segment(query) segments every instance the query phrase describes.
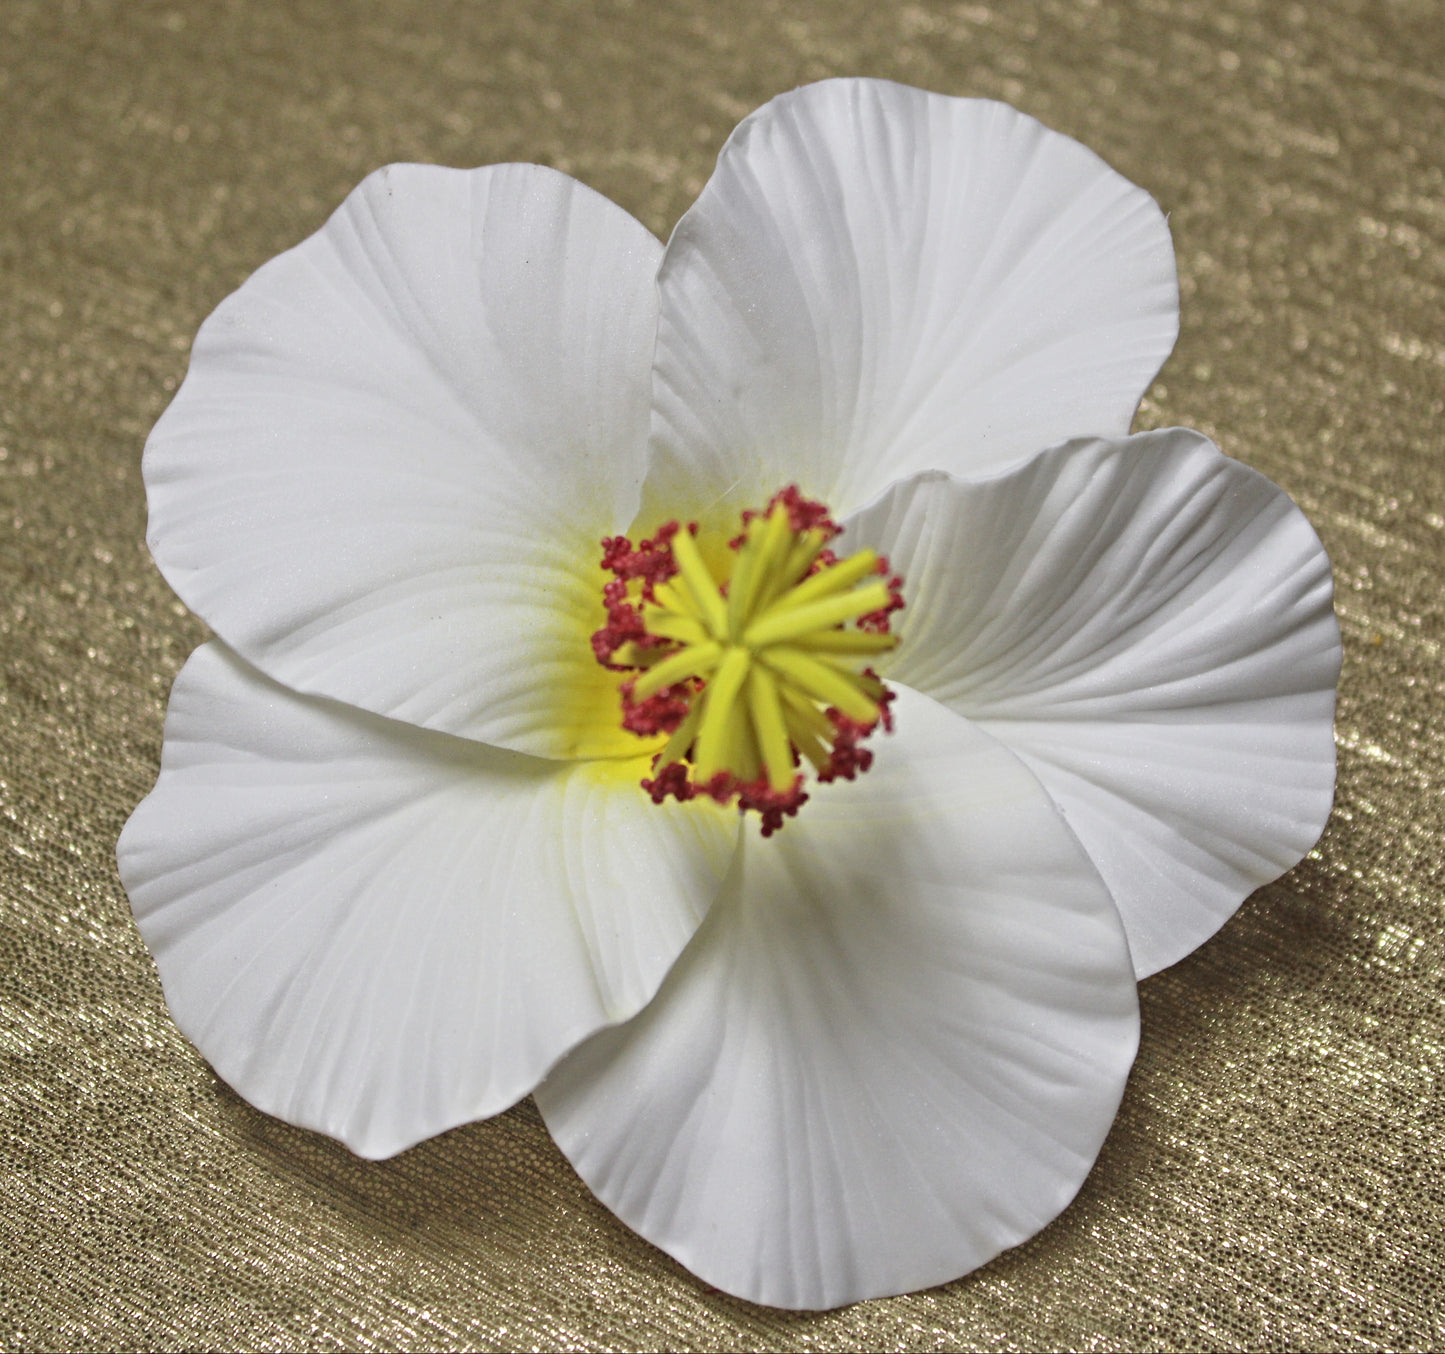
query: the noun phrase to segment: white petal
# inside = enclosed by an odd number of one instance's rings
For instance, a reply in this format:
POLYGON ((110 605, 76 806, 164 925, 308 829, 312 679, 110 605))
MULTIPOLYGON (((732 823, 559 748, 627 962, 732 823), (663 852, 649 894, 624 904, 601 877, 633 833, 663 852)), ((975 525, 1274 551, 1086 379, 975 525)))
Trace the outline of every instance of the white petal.
POLYGON ((627 1223, 709 1282, 752 1301, 813 1309, 939 1283, 964 1273, 1043 1227, 1069 1203, 1088 1171, 1115 1113, 1138 1039, 1135 988, 1122 928, 1101 882, 1042 789, 1016 758, 966 721, 905 688, 897 702, 899 732, 880 746, 874 768, 857 782, 826 786, 772 839, 749 834, 714 908, 653 1001, 633 1022, 595 1037, 562 1062, 535 1094, 550 1129, 587 1184, 627 1223))
POLYGON ((1330 810, 1334 780, 1333 708, 1341 657, 1328 558, 1308 523, 1283 492, 1193 431, 1174 429, 1119 441, 1068 443, 991 482, 966 485, 935 474, 898 486, 849 524, 846 548, 866 542, 885 552, 905 579, 900 648, 881 669, 978 721, 1021 755, 1045 784, 1097 865, 1120 907, 1140 977, 1177 961, 1214 933, 1250 891, 1292 867, 1317 839, 1330 810))
POLYGON ((1177 330, 1177 285, 1168 226, 1156 203, 1081 145, 1001 103, 951 98, 876 80, 830 80, 776 98, 737 127, 700 198, 676 226, 660 275, 661 309, 655 386, 654 453, 643 516, 754 506, 789 480, 846 514, 904 475, 931 468, 969 475, 997 468, 1070 436, 1125 434, 1140 396, 1171 349, 1177 330))
POLYGON ((179 595, 243 656, 286 684, 408 721, 548 757, 615 751, 612 716, 596 745, 591 707, 616 701, 586 642, 600 621, 599 537, 627 525, 635 510, 645 451, 659 243, 624 212, 582 185, 542 166, 510 165, 472 171, 396 164, 365 179, 317 234, 260 269, 202 325, 184 386, 153 432, 144 457, 154 557, 179 595))
POLYGON ((172 692, 160 780, 126 826, 118 850, 121 873, 177 1023, 226 1080, 260 1109, 342 1139, 362 1156, 384 1157, 456 1124, 497 1112, 527 1093, 558 1056, 599 1027, 629 1017, 647 1001, 702 917, 726 869, 736 838, 736 820, 716 810, 653 806, 637 785, 646 761, 566 762, 532 758, 384 719, 281 688, 214 642, 193 654, 172 692))

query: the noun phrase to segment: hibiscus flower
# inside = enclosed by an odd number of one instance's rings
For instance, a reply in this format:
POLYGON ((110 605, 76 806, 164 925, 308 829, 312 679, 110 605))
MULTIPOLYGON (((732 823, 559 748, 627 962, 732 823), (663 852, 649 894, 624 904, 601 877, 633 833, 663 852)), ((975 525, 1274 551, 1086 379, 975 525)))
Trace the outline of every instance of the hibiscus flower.
POLYGON ((717 1287, 766 1304, 818 1308, 951 1280, 1038 1231, 1074 1197, 1113 1119, 1137 1044, 1136 983, 1212 935, 1248 892, 1292 866, 1317 838, 1331 804, 1337 640, 1326 555, 1286 495, 1187 429, 1128 435, 1135 407, 1177 334, 1177 292, 1168 226, 1154 202, 1080 145, 1006 106, 845 79, 784 94, 744 121, 665 248, 614 204, 549 168, 390 166, 365 180, 318 233, 257 271, 199 330, 187 379, 145 449, 153 554, 170 584, 215 633, 176 679, 158 783, 122 834, 119 867, 178 1024, 226 1080, 257 1107, 379 1158, 534 1093, 553 1136, 595 1193, 631 1226, 717 1287))

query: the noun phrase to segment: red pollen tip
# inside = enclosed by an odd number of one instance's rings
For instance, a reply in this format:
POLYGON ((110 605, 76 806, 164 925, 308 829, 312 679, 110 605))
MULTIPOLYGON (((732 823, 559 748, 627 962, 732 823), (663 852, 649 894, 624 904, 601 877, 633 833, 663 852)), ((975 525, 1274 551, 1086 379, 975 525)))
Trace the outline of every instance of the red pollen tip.
MULTIPOLYGON (((746 510, 742 513, 742 521, 745 527, 755 518, 768 516, 779 503, 787 510, 791 529, 796 533, 816 529, 822 531, 828 540, 835 538, 843 530, 832 519, 828 508, 820 502, 805 498, 796 484, 790 484, 776 493, 762 511, 746 510)), ((745 532, 729 541, 730 548, 740 549, 746 538, 745 532)))
POLYGON ((726 771, 720 771, 705 783, 687 781, 685 765, 673 762, 652 780, 643 780, 642 785, 659 804, 669 793, 684 801, 698 795, 706 795, 722 806, 736 801, 740 811, 754 811, 760 815, 762 837, 768 837, 781 828, 786 818, 794 816, 809 797, 804 791, 802 776, 795 777, 792 787, 783 791, 772 790, 765 776, 750 782, 741 782, 726 771))
POLYGON ((632 697, 633 680, 621 685, 623 712, 622 727, 635 734, 646 737, 673 733, 686 717, 692 692, 686 684, 680 684, 657 693, 641 701, 634 701, 632 697))
POLYGON ((761 835, 766 838, 781 828, 785 818, 794 816, 809 797, 802 789, 802 777, 797 777, 789 791, 776 791, 771 789, 765 778, 738 787, 738 801, 741 809, 757 811, 761 817, 761 835))
MULTIPOLYGON (((892 713, 890 708, 896 697, 896 691, 885 686, 877 700, 881 712, 880 721, 885 732, 891 734, 894 730, 894 725, 892 713)), ((864 674, 877 680, 877 675, 872 668, 864 668, 864 674)))
POLYGON ((804 497, 796 484, 791 484, 779 491, 769 502, 767 512, 771 512, 775 506, 782 504, 788 512, 790 525, 796 533, 816 529, 823 531, 827 539, 834 539, 842 530, 832 519, 829 510, 824 504, 804 497))
POLYGON ((653 777, 642 780, 641 788, 649 794, 653 802, 660 805, 670 796, 681 802, 686 802, 694 797, 696 789, 688 778, 686 766, 679 762, 674 762, 663 768, 653 777))
POLYGON ((737 781, 726 771, 719 771, 705 783, 694 783, 697 791, 707 795, 720 805, 725 805, 731 800, 737 787, 737 781))
POLYGON ((652 538, 644 539, 635 548, 626 536, 605 537, 602 541, 602 568, 615 576, 604 585, 603 597, 608 623, 591 635, 592 648, 599 663, 613 670, 626 670, 626 665, 615 664, 612 660, 617 651, 626 644, 633 643, 646 647, 655 642, 646 630, 637 607, 629 597, 629 583, 641 581, 640 600, 652 601, 655 586, 675 576, 679 569, 669 544, 680 528, 675 520, 662 525, 652 538))
POLYGON ((827 713, 836 728, 835 740, 828 760, 818 771, 818 781, 825 783, 837 780, 853 780, 872 766, 873 751, 858 745, 876 728, 876 723, 860 723, 831 708, 827 713))
POLYGON ((624 583, 635 579, 643 582, 643 596, 650 601, 654 585, 668 580, 677 574, 678 566, 673 556, 670 542, 680 529, 678 521, 669 521, 661 526, 653 537, 641 540, 635 548, 626 536, 607 537, 602 540, 602 567, 624 583))
MULTIPOLYGON (((852 719, 831 707, 826 713, 836 730, 835 739, 828 760, 818 771, 818 780, 825 783, 837 780, 853 780, 871 767, 875 756, 871 750, 859 745, 881 725, 886 732, 893 732, 893 720, 890 706, 897 694, 884 686, 877 700, 880 710, 879 718, 871 722, 861 722, 852 719)), ((865 674, 876 679, 876 674, 871 668, 864 670, 865 674)))
MULTIPOLYGON (((902 593, 903 581, 901 577, 896 575, 888 578, 889 601, 884 607, 859 617, 856 623, 860 630, 875 633, 890 633, 890 616, 905 607, 902 593)), ((891 573, 891 566, 886 556, 880 556, 874 571, 884 577, 891 573)))

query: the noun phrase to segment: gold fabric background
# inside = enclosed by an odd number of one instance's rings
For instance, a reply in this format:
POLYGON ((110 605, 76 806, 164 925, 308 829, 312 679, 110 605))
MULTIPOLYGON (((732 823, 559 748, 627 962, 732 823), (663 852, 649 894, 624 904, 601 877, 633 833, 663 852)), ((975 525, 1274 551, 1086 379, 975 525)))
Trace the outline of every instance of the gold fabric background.
POLYGON ((0 1344, 9 1349, 204 1348, 1428 1348, 1445 1342, 1442 1308, 1445 811, 1441 709, 1445 536, 1445 27, 1437 0, 1036 0, 899 4, 868 0, 194 0, 0 0, 0 884, 0 1344), (586 180, 664 234, 696 193, 733 122, 780 89, 839 72, 881 75, 951 93, 1002 97, 1084 141, 1157 197, 1171 216, 1183 284, 1183 335, 1139 422, 1195 425, 1287 488, 1312 518, 1334 559, 1345 646, 1337 810, 1319 847, 1192 958, 1143 985, 1143 1046, 1118 1123, 1077 1203, 1041 1236, 961 1283, 827 1314, 785 1315, 718 1296, 611 1219, 553 1148, 530 1102, 376 1165, 249 1109, 172 1028, 114 871, 113 840, 155 776, 168 684, 204 631, 172 597, 145 554, 140 445, 179 380, 197 322, 258 264, 314 229, 364 173, 388 161, 543 161, 586 180))

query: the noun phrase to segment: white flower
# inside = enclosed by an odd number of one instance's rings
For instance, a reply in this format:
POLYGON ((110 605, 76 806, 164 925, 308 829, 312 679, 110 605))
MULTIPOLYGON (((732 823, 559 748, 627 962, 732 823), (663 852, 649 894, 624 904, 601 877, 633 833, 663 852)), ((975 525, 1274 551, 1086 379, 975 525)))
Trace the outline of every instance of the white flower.
POLYGON ((152 550, 168 581, 220 637, 194 654, 173 690, 160 778, 120 841, 120 868, 177 1022, 226 1080, 258 1107, 379 1157, 535 1093, 554 1138, 609 1208, 712 1284, 763 1303, 819 1308, 950 1280, 1042 1228, 1076 1193, 1113 1118, 1137 1042, 1135 983, 1209 937, 1249 891, 1293 865, 1316 839, 1332 799, 1332 697, 1340 659, 1327 560, 1309 526, 1281 492, 1186 429, 1127 436, 1133 409, 1176 336, 1176 287, 1168 228, 1154 203, 1081 146, 1005 106, 850 79, 785 94, 743 122, 665 249, 625 213, 574 181, 538 166, 387 168, 365 180, 315 236, 263 267, 201 327, 188 378, 146 447, 152 550), (658 745, 621 729, 617 675, 595 662, 603 537, 695 520, 716 541, 787 484, 829 505, 844 528, 838 551, 877 550, 905 580, 900 646, 875 660, 897 700, 867 776, 805 787, 810 800, 777 834, 705 798, 656 804, 638 786, 658 745))

